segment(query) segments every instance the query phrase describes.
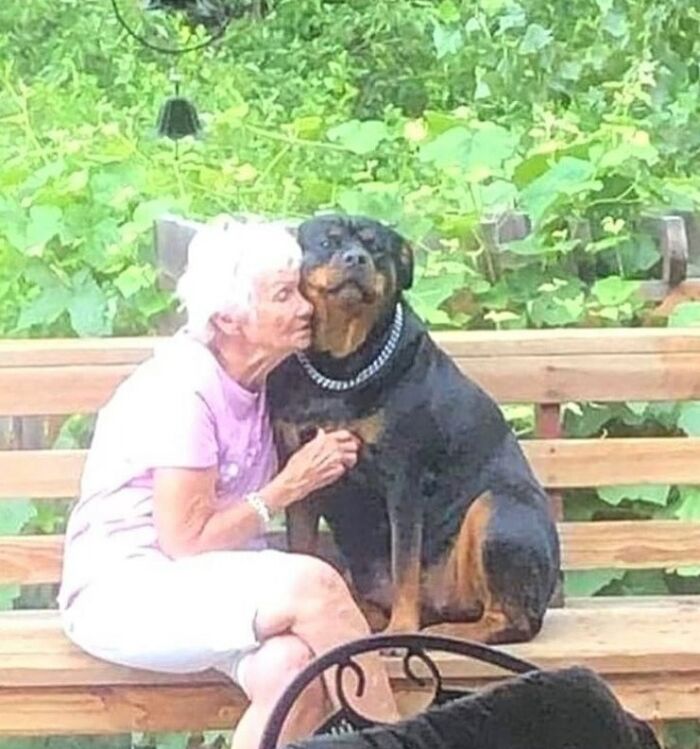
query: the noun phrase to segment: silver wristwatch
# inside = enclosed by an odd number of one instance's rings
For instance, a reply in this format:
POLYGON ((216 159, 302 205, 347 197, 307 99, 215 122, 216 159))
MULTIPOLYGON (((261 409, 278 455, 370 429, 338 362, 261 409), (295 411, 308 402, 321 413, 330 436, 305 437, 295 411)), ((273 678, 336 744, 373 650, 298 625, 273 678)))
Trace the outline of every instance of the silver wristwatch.
POLYGON ((252 492, 245 495, 244 499, 255 511, 258 514, 265 524, 269 523, 271 519, 271 513, 269 508, 259 492, 252 492))

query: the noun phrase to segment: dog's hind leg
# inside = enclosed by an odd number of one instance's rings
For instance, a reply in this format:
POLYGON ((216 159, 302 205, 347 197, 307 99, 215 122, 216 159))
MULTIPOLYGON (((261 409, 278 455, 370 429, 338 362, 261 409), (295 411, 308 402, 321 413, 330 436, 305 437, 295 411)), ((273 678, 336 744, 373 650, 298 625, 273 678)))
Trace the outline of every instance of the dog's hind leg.
POLYGON ((527 641, 538 633, 554 585, 558 563, 549 532, 554 532, 544 507, 494 496, 486 493, 473 502, 464 519, 456 543, 440 571, 431 570, 428 580, 432 582, 433 592, 427 591, 442 622, 427 627, 425 631, 493 644, 527 641), (474 621, 474 609, 480 609, 480 616, 474 621))

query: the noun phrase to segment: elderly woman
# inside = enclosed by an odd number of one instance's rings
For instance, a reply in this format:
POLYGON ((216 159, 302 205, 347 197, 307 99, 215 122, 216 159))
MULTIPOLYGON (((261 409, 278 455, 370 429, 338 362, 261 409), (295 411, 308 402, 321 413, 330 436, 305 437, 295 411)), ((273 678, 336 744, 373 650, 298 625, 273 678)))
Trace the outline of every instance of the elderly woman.
MULTIPOLYGON (((265 398, 266 376, 287 356, 310 345, 311 307, 299 292, 300 247, 282 227, 220 219, 199 231, 189 246, 187 268, 177 289, 187 311, 187 326, 165 342, 119 388, 99 414, 81 485, 81 496, 69 520, 59 604, 66 633, 81 648, 97 657, 132 667, 181 673, 217 668, 239 684, 251 701, 235 732, 234 747, 256 749, 268 715, 284 687, 313 656, 370 631, 340 575, 318 559, 266 549, 262 539, 269 517, 350 471, 357 460, 358 442, 349 432, 322 433, 295 454, 279 473, 265 398)), ((376 718, 393 719, 395 707, 386 676, 377 660, 365 664, 371 685, 358 705, 376 718)), ((288 725, 286 740, 306 736, 322 719, 327 704, 320 686, 310 687, 288 725)))

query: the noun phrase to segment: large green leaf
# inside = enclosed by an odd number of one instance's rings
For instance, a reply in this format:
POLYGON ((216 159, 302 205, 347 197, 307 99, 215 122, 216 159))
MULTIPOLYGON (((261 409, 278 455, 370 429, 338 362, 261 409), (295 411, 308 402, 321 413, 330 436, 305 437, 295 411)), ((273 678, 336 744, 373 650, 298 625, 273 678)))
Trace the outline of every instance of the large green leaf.
POLYGON ((689 302, 682 302, 675 306, 669 317, 668 322, 669 327, 700 327, 700 302, 687 301, 689 302))
POLYGON ((433 28, 433 42, 438 60, 440 60, 447 56, 458 52, 464 44, 464 38, 462 32, 459 28, 452 28, 441 24, 436 21, 433 28))
POLYGON ((464 284, 464 274, 444 273, 443 275, 437 276, 424 276, 419 279, 413 288, 407 293, 412 302, 425 304, 431 307, 437 307, 454 293, 459 288, 464 284))
POLYGON ((666 505, 671 487, 668 485, 630 485, 626 486, 598 487, 597 492, 600 498, 610 505, 617 506, 624 500, 635 501, 642 501, 657 505, 662 507, 666 505))
POLYGON ((400 193, 400 189, 397 184, 381 183, 367 183, 356 189, 351 189, 343 191, 338 198, 338 204, 347 214, 364 215, 391 223, 397 223, 401 216, 403 209, 403 205, 400 193))
POLYGON ((695 437, 700 436, 700 401, 689 401, 681 403, 678 421, 678 427, 684 431, 687 435, 695 437))
POLYGON ((152 266, 144 266, 132 265, 127 268, 116 277, 115 281, 115 285, 126 299, 131 297, 139 291, 152 285, 156 279, 152 266))
POLYGON ((539 51, 543 49, 551 43, 553 37, 551 31, 538 24, 534 23, 529 25, 523 38, 519 48, 520 52, 524 54, 531 54, 539 51))
POLYGON ((62 230, 62 212, 59 207, 52 205, 35 205, 30 208, 24 241, 24 245, 21 249, 28 255, 34 256, 41 255, 47 243, 62 230))
POLYGON ((591 161, 565 156, 554 164, 550 169, 527 185, 520 194, 524 206, 536 223, 542 220, 547 210, 551 207, 563 196, 570 196, 582 191, 595 190, 600 188, 600 183, 594 181, 595 167, 591 161))
POLYGON ((609 570, 601 569, 597 570, 567 571, 565 575, 565 595, 571 597, 588 597, 593 595, 601 590, 613 581, 622 579, 625 571, 617 570, 609 570))
POLYGON ((35 517, 36 511, 31 501, 27 499, 13 499, 0 501, 0 535, 14 535, 19 533, 28 521, 35 517))
POLYGON ((679 488, 680 502, 674 509, 674 514, 678 519, 686 521, 696 522, 700 521, 700 487, 688 487, 684 486, 679 488))
MULTIPOLYGON (((0 611, 12 609, 15 599, 19 597, 21 590, 20 586, 16 585, 0 585, 0 611)), ((2 749, 2 739, 0 739, 0 749, 2 749)))
POLYGON ((329 139, 359 155, 365 155, 375 151, 381 142, 390 136, 390 131, 384 122, 374 120, 366 121, 352 120, 329 129, 327 134, 329 139))
POLYGON ((56 279, 51 285, 41 290, 35 298, 23 305, 17 324, 18 330, 25 330, 35 325, 49 325, 56 321, 67 309, 71 299, 70 289, 56 279))
POLYGON ((464 165, 468 160, 473 138, 473 134, 465 128, 460 126, 451 128, 440 134, 430 142, 422 146, 419 153, 420 161, 431 163, 440 168, 456 165, 464 165))
POLYGON ((602 306, 617 306, 627 301, 637 292, 639 285, 637 282, 625 280, 617 276, 609 276, 599 280, 593 285, 592 293, 602 306))
POLYGON ((79 336, 100 336, 109 334, 112 329, 111 324, 113 313, 108 304, 107 298, 103 290, 97 283, 89 271, 83 270, 75 274, 72 279, 72 285, 68 308, 72 327, 79 336))

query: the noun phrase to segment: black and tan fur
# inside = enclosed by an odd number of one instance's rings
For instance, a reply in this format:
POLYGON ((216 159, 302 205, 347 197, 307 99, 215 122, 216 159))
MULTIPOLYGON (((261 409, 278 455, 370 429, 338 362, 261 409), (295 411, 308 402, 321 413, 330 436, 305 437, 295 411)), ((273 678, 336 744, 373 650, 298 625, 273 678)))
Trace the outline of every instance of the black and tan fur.
MULTIPOLYGON (((490 643, 526 640, 537 634, 559 575, 559 546, 547 499, 496 403, 481 388, 464 376, 429 336, 424 326, 404 301, 406 320, 397 350, 386 366, 371 380, 350 392, 329 392, 313 383, 293 356, 273 373, 270 382, 270 403, 283 461, 319 427, 351 429, 364 442, 357 466, 338 482, 295 506, 289 516, 289 540, 293 551, 314 552, 319 517, 327 520, 361 603, 394 632, 427 627, 490 643)), ((300 226, 298 237, 303 250, 302 290, 315 308, 313 344, 307 354, 317 369, 333 379, 348 379, 372 361, 387 339, 396 303, 413 282, 412 248, 395 231, 365 218, 334 216, 315 217, 300 226)))

